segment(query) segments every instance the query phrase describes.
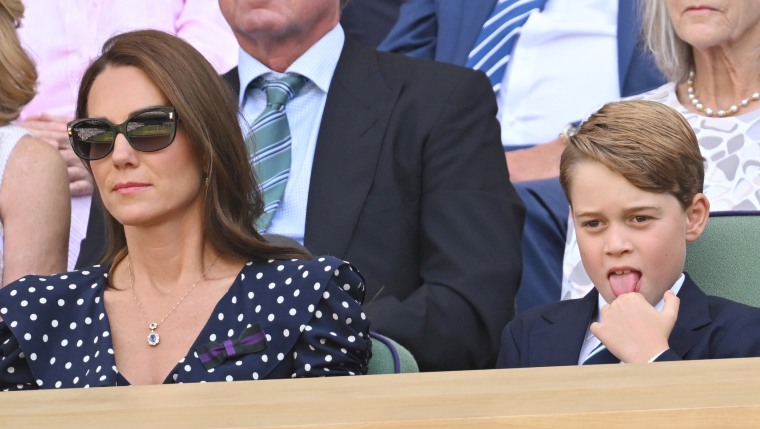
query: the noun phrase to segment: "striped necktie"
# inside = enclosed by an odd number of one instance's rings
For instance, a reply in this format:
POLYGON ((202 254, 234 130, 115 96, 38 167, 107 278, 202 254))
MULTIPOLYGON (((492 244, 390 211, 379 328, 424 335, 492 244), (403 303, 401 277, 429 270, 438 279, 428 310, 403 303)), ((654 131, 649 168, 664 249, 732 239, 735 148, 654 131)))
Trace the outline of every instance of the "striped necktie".
POLYGON ((609 364, 620 363, 620 359, 616 357, 608 350, 604 344, 599 344, 589 355, 583 362, 582 365, 609 364))
POLYGON ((267 102, 265 109, 255 120, 245 140, 248 150, 251 164, 259 180, 259 184, 264 200, 264 213, 257 222, 257 227, 260 231, 265 232, 282 200, 289 176, 291 159, 291 134, 285 110, 286 103, 292 99, 304 85, 307 80, 301 75, 289 75, 280 79, 266 80, 260 77, 254 80, 251 85, 266 92, 267 102))
POLYGON ((522 27, 532 12, 542 9, 547 0, 499 0, 496 5, 491 15, 485 23, 469 55, 465 65, 471 68, 485 72, 491 81, 494 92, 498 93, 502 82, 507 65, 510 59, 514 45, 522 27))

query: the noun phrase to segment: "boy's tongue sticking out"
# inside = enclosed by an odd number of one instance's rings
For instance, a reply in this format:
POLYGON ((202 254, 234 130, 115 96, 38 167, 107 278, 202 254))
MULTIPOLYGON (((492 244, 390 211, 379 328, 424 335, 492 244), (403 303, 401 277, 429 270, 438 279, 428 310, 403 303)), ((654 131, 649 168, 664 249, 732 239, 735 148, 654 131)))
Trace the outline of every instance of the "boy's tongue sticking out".
POLYGON ((609 281, 612 291, 616 297, 626 293, 637 292, 639 291, 639 284, 641 276, 640 272, 633 270, 618 270, 610 272, 608 276, 609 281))

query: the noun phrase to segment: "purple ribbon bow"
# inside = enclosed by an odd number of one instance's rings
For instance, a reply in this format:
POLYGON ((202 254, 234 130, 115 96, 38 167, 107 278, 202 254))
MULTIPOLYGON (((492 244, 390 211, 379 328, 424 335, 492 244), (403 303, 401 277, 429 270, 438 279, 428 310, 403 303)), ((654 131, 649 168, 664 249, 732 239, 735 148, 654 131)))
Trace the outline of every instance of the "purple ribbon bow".
POLYGON ((258 323, 244 330, 237 339, 227 339, 220 343, 211 341, 196 348, 199 358, 206 369, 214 368, 229 359, 247 354, 256 353, 264 350, 267 346, 266 335, 258 323))

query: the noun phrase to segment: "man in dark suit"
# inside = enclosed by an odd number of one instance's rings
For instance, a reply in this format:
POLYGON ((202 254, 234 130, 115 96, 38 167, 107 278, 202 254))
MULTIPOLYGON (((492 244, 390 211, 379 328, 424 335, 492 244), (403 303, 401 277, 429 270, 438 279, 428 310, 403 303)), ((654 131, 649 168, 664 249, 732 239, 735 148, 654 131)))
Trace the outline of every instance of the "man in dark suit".
MULTIPOLYGON (((411 350, 424 370, 483 368, 493 364, 499 342, 499 332, 511 315, 520 270, 519 245, 523 208, 508 179, 508 173, 502 161, 492 92, 484 75, 457 67, 415 60, 395 55, 379 54, 348 39, 341 43, 340 0, 300 0, 263 2, 259 9, 230 0, 220 0, 221 9, 243 49, 239 67, 226 76, 238 93, 244 114, 252 97, 264 97, 257 91, 240 91, 259 76, 305 73, 309 81, 286 108, 293 131, 293 157, 291 182, 300 180, 295 174, 308 174, 308 192, 297 197, 296 184, 275 215, 270 232, 281 232, 301 240, 312 253, 336 255, 354 263, 367 280, 367 301, 364 307, 375 330, 400 342, 411 350), (308 138, 298 142, 298 112, 310 108, 305 103, 325 96, 312 156, 297 161, 297 144, 309 145, 308 138), (322 82, 327 71, 332 53, 337 61, 328 86, 322 82), (305 213, 292 213, 302 199, 307 198, 305 213), (304 215, 303 232, 294 231, 300 222, 299 215, 304 215), (309 64, 319 62, 318 70, 310 71, 309 64), (309 160, 311 164, 310 174, 304 171, 309 160)), ((301 121, 315 120, 314 114, 301 121)))
MULTIPOLYGON (((554 79, 556 88, 572 88, 580 94, 557 90, 554 100, 569 97, 576 110, 563 109, 571 121, 579 120, 587 111, 603 102, 644 92, 662 85, 665 81, 639 40, 640 24, 637 7, 639 0, 618 0, 616 4, 604 1, 605 13, 613 13, 615 44, 608 44, 609 51, 599 52, 594 49, 599 45, 589 42, 592 32, 579 31, 572 25, 564 30, 548 20, 573 20, 558 7, 586 9, 590 12, 577 12, 579 17, 599 12, 600 1, 561 2, 557 0, 545 0, 542 11, 532 12, 543 15, 544 24, 531 28, 532 33, 528 40, 530 60, 511 60, 513 69, 508 79, 519 73, 521 85, 535 90, 525 94, 540 103, 551 104, 536 90, 554 79), (584 51, 613 63, 618 75, 607 78, 590 74, 585 82, 563 71, 558 74, 564 81, 551 74, 545 75, 534 70, 525 71, 524 67, 568 68, 572 66, 582 70, 607 69, 579 56, 584 51), (556 59, 554 41, 573 36, 573 31, 580 34, 567 49, 568 55, 578 57, 569 63, 556 59), (617 79, 618 87, 613 91, 600 93, 600 79, 610 81, 617 79)), ((523 274, 517 299, 518 313, 534 306, 560 300, 562 268, 568 211, 565 197, 556 178, 559 157, 566 144, 565 138, 556 138, 566 123, 553 123, 554 119, 547 115, 536 125, 552 139, 541 141, 503 141, 513 183, 526 205, 527 215, 523 238, 523 274)), ((461 65, 465 65, 485 22, 487 22, 498 0, 408 0, 401 8, 398 21, 380 46, 380 50, 401 53, 416 57, 461 65)), ((516 109, 538 118, 546 114, 519 103, 519 95, 510 95, 516 109)), ((605 25, 590 18, 583 28, 590 30, 605 25)), ((502 120, 514 115, 503 105, 499 115, 502 120)), ((515 44, 514 52, 521 48, 522 35, 515 44)), ((502 127, 507 128, 515 125, 502 122, 502 127)))
POLYGON ((484 368, 493 366, 498 351, 500 331, 512 315, 520 270, 520 238, 525 209, 510 182, 501 149, 494 97, 485 75, 463 68, 377 52, 345 38, 339 23, 340 0, 280 0, 248 2, 220 0, 221 8, 242 48, 239 66, 225 76, 237 93, 246 122, 253 122, 265 104, 265 93, 248 84, 258 79, 299 74, 309 79, 285 108, 292 136, 292 166, 283 199, 267 231, 300 240, 313 254, 331 254, 352 262, 366 278, 367 292, 364 307, 374 330, 392 338, 411 350, 423 371, 484 368))

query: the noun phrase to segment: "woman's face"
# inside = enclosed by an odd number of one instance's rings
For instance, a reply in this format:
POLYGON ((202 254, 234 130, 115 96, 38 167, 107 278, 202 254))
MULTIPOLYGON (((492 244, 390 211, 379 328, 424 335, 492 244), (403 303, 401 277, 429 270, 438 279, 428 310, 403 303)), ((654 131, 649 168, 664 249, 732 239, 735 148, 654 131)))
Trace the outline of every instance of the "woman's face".
MULTIPOLYGON (((156 152, 141 152, 133 148, 121 133, 117 134, 112 152, 102 159, 91 161, 91 169, 106 208, 124 226, 153 226, 201 214, 203 172, 180 123, 173 141, 168 147, 156 152)), ((142 70, 131 66, 108 67, 94 81, 88 95, 88 118, 103 118, 115 124, 123 123, 130 115, 145 108, 169 106, 169 102, 161 91, 142 70)))
POLYGON ((673 23, 675 30, 679 37, 693 47, 699 49, 707 49, 720 46, 730 46, 740 43, 748 43, 760 44, 760 3, 756 0, 666 0, 669 14, 673 23))

